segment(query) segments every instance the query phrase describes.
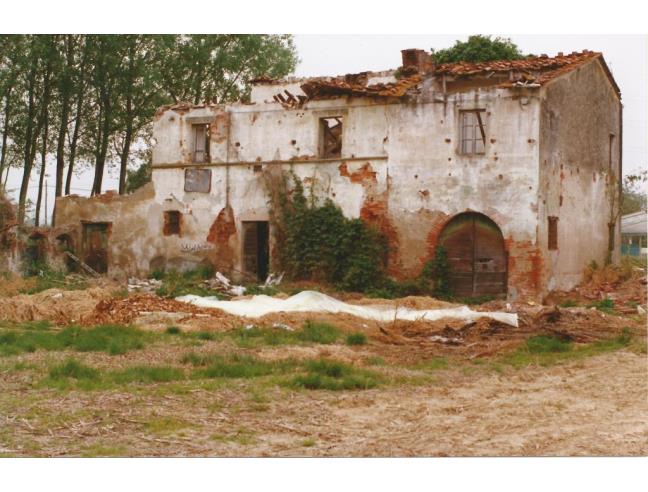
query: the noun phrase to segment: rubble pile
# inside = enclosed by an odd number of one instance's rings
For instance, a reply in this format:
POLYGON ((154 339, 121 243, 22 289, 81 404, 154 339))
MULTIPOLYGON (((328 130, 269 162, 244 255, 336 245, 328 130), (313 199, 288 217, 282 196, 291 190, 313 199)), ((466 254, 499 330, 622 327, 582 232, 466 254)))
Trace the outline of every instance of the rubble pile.
POLYGON ((123 299, 118 298, 104 299, 97 304, 91 317, 85 321, 98 324, 107 323, 112 323, 129 324, 141 316, 154 312, 184 313, 188 317, 199 315, 217 317, 223 313, 216 309, 201 308, 174 300, 160 297, 145 293, 138 293, 123 299))

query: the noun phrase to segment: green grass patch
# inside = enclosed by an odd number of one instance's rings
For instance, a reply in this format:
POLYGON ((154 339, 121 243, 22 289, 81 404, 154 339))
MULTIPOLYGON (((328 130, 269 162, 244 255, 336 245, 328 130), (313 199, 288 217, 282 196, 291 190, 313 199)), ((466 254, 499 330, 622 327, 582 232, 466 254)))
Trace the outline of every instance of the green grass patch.
POLYGON ((426 360, 420 362, 413 367, 417 369, 429 371, 439 370, 448 368, 449 364, 447 358, 443 357, 433 357, 433 358, 426 360))
POLYGON ((352 333, 347 335, 346 340, 346 344, 350 346, 363 345, 367 344, 367 337, 364 333, 358 332, 356 333, 352 333))
POLYGON ((532 337, 523 345, 516 350, 497 359, 493 362, 493 366, 498 372, 502 372, 502 367, 506 365, 518 368, 532 365, 547 366, 565 361, 574 360, 618 350, 628 347, 632 342, 631 331, 625 327, 621 334, 612 339, 598 341, 588 344, 578 345, 548 336, 532 337))
POLYGON ((226 356, 215 354, 200 355, 193 353, 189 353, 183 357, 182 362, 201 367, 200 369, 196 369, 193 374, 193 378, 241 378, 245 379, 265 376, 273 374, 283 374, 292 370, 299 365, 297 362, 291 359, 275 361, 264 361, 249 355, 233 354, 226 356))
POLYGON ((566 308, 573 307, 577 307, 578 305, 577 301, 576 301, 572 299, 566 299, 558 304, 559 307, 566 308))
POLYGON ((165 332, 168 334, 174 335, 178 335, 182 333, 182 330, 178 327, 174 326, 170 326, 166 328, 165 332))
POLYGON ((71 378, 79 380, 79 379, 98 380, 100 376, 100 372, 96 369, 86 365, 74 359, 68 359, 68 360, 51 368, 49 372, 49 377, 54 380, 71 378))
POLYGON ((565 341, 553 336, 535 336, 526 340, 526 346, 529 353, 533 354, 546 353, 567 352, 572 349, 572 343, 569 341, 565 341))
POLYGON ((25 352, 33 352, 39 349, 50 351, 59 351, 70 349, 81 352, 102 351, 114 355, 122 354, 132 350, 143 348, 146 341, 153 335, 131 326, 109 325, 101 325, 88 329, 72 326, 57 332, 49 330, 49 326, 43 324, 38 328, 29 328, 17 330, 0 331, 0 355, 13 355, 25 352))
POLYGON ((163 435, 173 434, 183 429, 192 427, 192 424, 186 421, 172 417, 167 416, 163 417, 158 417, 151 419, 145 423, 145 429, 149 432, 154 434, 163 435))
POLYGON ((276 346, 279 345, 291 345, 299 343, 298 339, 295 332, 281 328, 269 328, 253 326, 249 328, 238 328, 230 332, 231 335, 238 346, 248 348, 264 345, 276 346))
POLYGON ((212 296, 221 299, 222 297, 219 292, 210 288, 204 281, 214 276, 214 269, 205 266, 190 271, 180 272, 173 270, 166 272, 157 271, 152 274, 152 277, 162 281, 162 286, 156 289, 156 294, 163 297, 168 297, 172 298, 190 294, 202 296, 212 296))
POLYGON ((331 344, 336 342, 341 336, 340 330, 334 326, 326 323, 307 321, 301 329, 293 331, 278 327, 260 327, 254 326, 247 328, 238 328, 230 332, 230 335, 240 347, 250 348, 265 345, 275 346, 282 345, 296 345, 313 343, 322 344, 331 344))
POLYGON ((358 369, 352 366, 336 361, 325 359, 306 361, 306 366, 307 374, 294 377, 289 384, 294 387, 316 390, 334 390, 332 391, 359 389, 369 389, 375 387, 379 384, 380 380, 379 376, 374 372, 362 369, 358 369))
POLYGON ((337 341, 341 334, 340 330, 330 324, 319 322, 307 321, 301 330, 295 333, 298 339, 307 342, 311 342, 321 344, 331 344, 337 341))
POLYGON ((586 306, 591 308, 591 307, 595 308, 600 311, 608 313, 612 313, 614 309, 615 304, 613 299, 608 298, 593 302, 586 306))
POLYGON ((369 356, 364 359, 364 363, 367 365, 376 366, 384 366, 387 364, 384 358, 383 358, 379 356, 369 356))
POLYGON ((225 443, 229 442, 236 443, 242 445, 248 445, 256 443, 255 433, 246 428, 242 427, 232 433, 222 434, 212 434, 210 437, 211 440, 225 443))
POLYGON ((119 371, 115 371, 110 374, 110 379, 116 383, 121 384, 126 384, 135 382, 148 383, 166 382, 177 381, 185 379, 185 375, 183 370, 170 366, 135 366, 119 371))

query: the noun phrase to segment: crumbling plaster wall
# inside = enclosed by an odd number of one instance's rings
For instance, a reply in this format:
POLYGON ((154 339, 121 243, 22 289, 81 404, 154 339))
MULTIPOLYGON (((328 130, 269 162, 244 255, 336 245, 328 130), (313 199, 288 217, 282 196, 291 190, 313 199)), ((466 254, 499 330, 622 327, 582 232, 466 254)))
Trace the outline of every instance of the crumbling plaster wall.
MULTIPOLYGON (((581 280, 584 267, 594 259, 601 266, 606 258, 608 246, 608 223, 610 219, 611 193, 616 194, 613 199, 618 201, 620 168, 620 151, 621 139, 620 118, 621 102, 597 59, 553 81, 544 88, 540 130, 540 176, 538 234, 541 251, 545 261, 543 267, 543 284, 547 290, 569 290, 581 280), (558 217, 558 250, 548 250, 548 216, 558 217), (610 134, 614 135, 610 150, 610 134)), ((619 260, 620 252, 620 217, 616 225, 613 261, 619 260)))
POLYGON ((481 212, 495 221, 502 231, 507 249, 509 278, 508 287, 510 297, 534 296, 537 289, 536 219, 538 178, 537 173, 538 151, 537 138, 539 127, 539 102, 533 92, 516 92, 500 89, 476 89, 450 94, 444 102, 437 93, 421 94, 422 104, 393 106, 389 114, 389 208, 399 243, 399 254, 390 268, 406 276, 418 273, 424 262, 432 256, 438 237, 447 221, 459 213, 469 211, 481 212), (486 144, 484 155, 462 155, 459 150, 459 112, 471 109, 485 109, 486 144))
POLYGON ((191 119, 210 112, 215 118, 226 110, 229 114, 229 138, 211 142, 210 149, 212 156, 226 156, 230 166, 222 166, 212 157, 212 182, 210 195, 183 192, 181 186, 184 169, 176 166, 176 148, 167 155, 161 147, 154 152, 154 181, 158 199, 173 195, 190 211, 196 230, 208 231, 228 203, 231 208, 234 233, 226 238, 228 263, 240 269, 241 255, 240 246, 241 220, 268 220, 268 200, 262 175, 270 166, 292 171, 308 186, 314 185, 318 197, 329 196, 337 202, 347 216, 360 217, 374 223, 388 235, 393 252, 390 259, 390 272, 397 277, 415 276, 433 253, 437 238, 444 224, 454 215, 466 211, 482 212, 492 218, 502 229, 509 252, 512 296, 531 294, 537 288, 536 213, 539 111, 538 99, 533 95, 498 89, 472 90, 448 95, 443 103, 430 87, 417 102, 402 104, 396 101, 373 101, 341 98, 309 102, 305 107, 285 110, 275 103, 267 103, 192 110, 178 117, 169 110, 157 120, 155 135, 158 142, 190 133, 191 119), (485 155, 463 156, 458 152, 459 140, 458 115, 463 109, 484 109, 487 137, 485 155), (318 119, 330 116, 343 116, 343 156, 339 159, 319 159, 318 154, 318 119), (181 132, 175 128, 178 124, 186 126, 181 132), (170 137, 164 135, 170 125, 170 137))

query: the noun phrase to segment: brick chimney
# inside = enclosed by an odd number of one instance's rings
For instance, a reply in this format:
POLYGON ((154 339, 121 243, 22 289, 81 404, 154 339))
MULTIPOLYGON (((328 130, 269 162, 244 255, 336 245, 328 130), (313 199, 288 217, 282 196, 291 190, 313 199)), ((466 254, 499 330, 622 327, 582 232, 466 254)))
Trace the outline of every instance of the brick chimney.
POLYGON ((409 71, 421 73, 432 71, 434 68, 434 61, 431 55, 424 50, 420 49, 406 49, 401 51, 402 55, 402 66, 405 71, 409 71))

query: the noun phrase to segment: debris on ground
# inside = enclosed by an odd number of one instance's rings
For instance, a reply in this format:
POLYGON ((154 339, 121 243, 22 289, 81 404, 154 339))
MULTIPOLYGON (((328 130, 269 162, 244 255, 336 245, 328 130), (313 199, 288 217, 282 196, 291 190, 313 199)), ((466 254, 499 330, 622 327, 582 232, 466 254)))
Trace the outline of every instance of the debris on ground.
POLYGON ((240 296, 245 294, 246 288, 243 286, 237 285, 233 285, 229 279, 224 275, 219 272, 216 272, 213 278, 205 280, 203 284, 213 290, 232 296, 240 296))
POLYGON ((123 299, 117 298, 105 299, 97 303, 91 315, 86 318, 86 322, 97 324, 108 323, 129 324, 141 317, 154 313, 172 313, 180 315, 179 320, 198 316, 209 317, 220 317, 222 313, 212 309, 205 309, 171 299, 161 297, 145 293, 138 293, 123 299))
POLYGON ((128 279, 127 288, 129 292, 154 292, 161 287, 162 287, 163 283, 161 280, 153 279, 140 279, 132 277, 128 279))

